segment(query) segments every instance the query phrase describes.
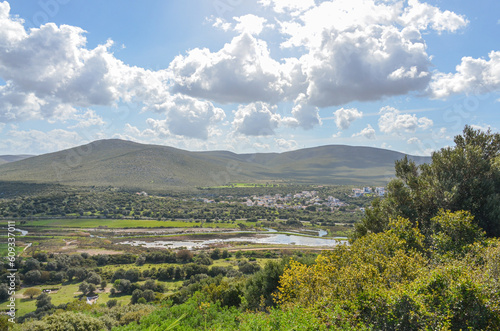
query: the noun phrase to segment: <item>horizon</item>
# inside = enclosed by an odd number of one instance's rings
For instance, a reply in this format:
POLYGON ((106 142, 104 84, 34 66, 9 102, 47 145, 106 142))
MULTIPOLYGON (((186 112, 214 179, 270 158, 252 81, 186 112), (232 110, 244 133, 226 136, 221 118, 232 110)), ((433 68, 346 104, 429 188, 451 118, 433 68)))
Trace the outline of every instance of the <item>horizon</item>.
POLYGON ((453 144, 453 137, 461 133, 466 123, 477 129, 498 131, 500 120, 496 114, 500 100, 500 52, 496 36, 500 35, 500 3, 483 0, 474 3, 445 0, 391 0, 382 2, 375 0, 275 0, 235 1, 219 0, 199 3, 151 1, 146 5, 132 1, 54 0, 33 3, 0 0, 0 149, 0 155, 45 154, 82 145, 99 139, 122 139, 144 144, 164 145, 191 151, 229 151, 239 153, 276 153, 328 145, 364 146, 390 150, 417 156, 430 156, 432 152, 453 144))
POLYGON ((341 147, 364 148, 376 149, 404 154, 409 156, 416 157, 430 158, 432 156, 427 156, 415 155, 391 149, 378 147, 367 146, 357 145, 335 144, 321 145, 301 148, 291 149, 292 150, 273 152, 259 151, 251 153, 241 152, 226 150, 217 149, 211 150, 192 150, 166 145, 157 144, 153 143, 143 143, 130 140, 123 139, 117 138, 106 138, 84 143, 82 145, 74 146, 55 151, 39 154, 29 154, 25 153, 15 154, 1 154, 0 157, 11 156, 27 156, 34 157, 49 154, 61 152, 81 147, 82 146, 98 143, 105 141, 109 141, 113 140, 123 142, 128 142, 141 145, 148 146, 152 146, 173 148, 178 149, 184 151, 196 153, 209 152, 228 152, 233 153, 237 155, 258 154, 280 154, 289 152, 293 152, 306 149, 312 149, 326 147, 341 147))

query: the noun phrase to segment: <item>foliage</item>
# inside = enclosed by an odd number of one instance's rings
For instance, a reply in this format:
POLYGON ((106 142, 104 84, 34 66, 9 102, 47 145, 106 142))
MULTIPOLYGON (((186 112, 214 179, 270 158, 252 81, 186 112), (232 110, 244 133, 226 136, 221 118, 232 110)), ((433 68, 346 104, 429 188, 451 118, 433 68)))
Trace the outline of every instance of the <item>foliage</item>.
POLYGON ((36 296, 40 295, 43 292, 38 288, 29 288, 24 291, 23 296, 28 297, 31 299, 32 299, 36 296))
POLYGON ((24 324, 21 330, 32 331, 43 331, 47 330, 62 331, 101 331, 106 325, 98 319, 82 313, 66 312, 62 312, 62 313, 49 316, 45 318, 40 322, 33 322, 24 324))
POLYGON ((410 219, 414 224, 418 223, 423 233, 427 236, 430 229, 431 219, 438 214, 440 209, 455 211, 464 210, 470 212, 474 218, 474 222, 485 231, 488 236, 500 236, 500 168, 500 134, 475 130, 467 125, 461 135, 455 137, 455 147, 444 148, 432 154, 432 163, 418 166, 406 157, 402 160, 396 162, 395 168, 397 178, 391 181, 387 187, 387 198, 373 203, 373 211, 368 211, 363 220, 357 225, 353 240, 371 232, 376 233, 386 229, 390 218, 400 216, 410 219))
POLYGON ((495 273, 496 264, 499 260, 497 245, 485 242, 483 232, 473 223, 470 213, 462 211, 455 212, 441 211, 432 221, 431 244, 427 243, 424 235, 407 219, 400 218, 390 221, 385 232, 369 233, 355 241, 350 247, 340 246, 330 252, 325 252, 317 258, 316 263, 310 266, 294 261, 284 271, 276 299, 282 306, 301 307, 309 309, 325 322, 341 328, 346 323, 352 327, 363 325, 385 330, 421 330, 428 329, 473 330, 496 329, 500 327, 500 303, 498 279, 490 276, 495 273))

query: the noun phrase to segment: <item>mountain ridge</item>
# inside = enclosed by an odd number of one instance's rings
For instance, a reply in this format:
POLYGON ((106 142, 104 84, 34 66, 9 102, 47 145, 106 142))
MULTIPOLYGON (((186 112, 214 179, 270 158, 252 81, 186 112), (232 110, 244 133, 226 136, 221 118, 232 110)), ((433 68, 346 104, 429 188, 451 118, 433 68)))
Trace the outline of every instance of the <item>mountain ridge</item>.
MULTIPOLYGON (((131 189, 151 189, 158 190, 176 187, 196 187, 215 186, 240 182, 267 182, 271 181, 310 184, 385 184, 394 174, 394 161, 403 158, 406 154, 384 149, 360 146, 336 145, 328 145, 301 149, 279 153, 248 153, 240 154, 228 151, 188 151, 168 146, 145 144, 116 139, 108 139, 95 141, 84 145, 0 165, 0 181, 19 181, 37 183, 54 183, 79 186, 108 186, 131 189)), ((430 162, 430 157, 407 156, 418 164, 430 162)))

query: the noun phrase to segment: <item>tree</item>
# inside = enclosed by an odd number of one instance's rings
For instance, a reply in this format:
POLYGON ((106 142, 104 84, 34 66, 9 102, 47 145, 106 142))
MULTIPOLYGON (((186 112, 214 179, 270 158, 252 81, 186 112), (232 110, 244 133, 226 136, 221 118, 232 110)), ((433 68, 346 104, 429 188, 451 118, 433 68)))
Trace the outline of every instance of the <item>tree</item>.
POLYGON ((29 288, 24 291, 23 296, 28 297, 31 299, 32 299, 36 296, 38 296, 43 292, 40 289, 36 288, 29 288))
POLYGON ((49 325, 49 329, 54 330, 75 330, 97 331, 101 330, 106 329, 105 324, 97 318, 78 312, 61 312, 63 313, 51 315, 43 320, 49 325))
POLYGON ((26 260, 26 264, 25 266, 26 270, 39 270, 40 268, 40 263, 37 259, 31 258, 30 258, 26 260))
POLYGON ((127 279, 119 279, 114 282, 114 288, 119 291, 123 293, 129 293, 129 292, 131 288, 131 282, 127 279))
POLYGON ((177 253, 177 260, 180 262, 191 262, 193 259, 193 254, 191 251, 187 250, 179 250, 177 253))
POLYGON ((2 283, 1 285, 0 283, 0 301, 1 301, 5 300, 9 298, 9 289, 7 285, 7 284, 2 283))
POLYGON ((483 243, 485 234, 477 225, 473 223, 473 216, 468 212, 464 211, 460 211, 453 213, 441 210, 436 217, 432 218, 432 226, 433 234, 431 235, 432 241, 432 248, 439 254, 455 256, 463 256, 474 243, 483 243))
POLYGON ((38 270, 31 270, 26 273, 24 277, 24 281, 28 284, 35 284, 40 282, 41 278, 41 272, 38 270))
POLYGON ((129 269, 125 272, 125 276, 124 278, 129 280, 131 282, 137 282, 139 279, 140 273, 138 269, 129 269))
POLYGON ((117 305, 117 301, 116 299, 112 299, 108 301, 107 302, 106 304, 108 308, 111 308, 116 306, 117 305))
POLYGON ((138 266, 141 266, 145 264, 146 260, 146 255, 145 257, 142 253, 141 255, 137 257, 135 264, 138 266))
POLYGON ((47 310, 53 307, 53 306, 51 303, 51 297, 45 293, 43 293, 39 295, 36 300, 36 304, 37 310, 47 310))
POLYGON ((466 210, 474 217, 474 223, 486 231, 487 237, 500 236, 500 133, 492 134, 490 130, 485 132, 466 126, 462 135, 454 137, 455 147, 444 148, 432 154, 432 163, 419 165, 406 157, 395 164, 396 178, 387 185, 387 197, 381 201, 377 200, 373 204, 373 210, 366 210, 366 215, 356 227, 353 240, 370 233, 379 233, 386 229, 390 219, 399 216, 410 219, 414 224, 419 226, 423 234, 429 237, 432 233, 431 228, 432 218, 438 215, 440 209, 453 211, 466 210))
POLYGON ((214 260, 216 260, 220 258, 221 256, 221 252, 219 248, 215 248, 211 253, 210 257, 214 260))
POLYGON ((87 282, 95 285, 99 285, 100 284, 102 280, 100 276, 96 273, 94 272, 90 272, 87 277, 86 280, 87 282))

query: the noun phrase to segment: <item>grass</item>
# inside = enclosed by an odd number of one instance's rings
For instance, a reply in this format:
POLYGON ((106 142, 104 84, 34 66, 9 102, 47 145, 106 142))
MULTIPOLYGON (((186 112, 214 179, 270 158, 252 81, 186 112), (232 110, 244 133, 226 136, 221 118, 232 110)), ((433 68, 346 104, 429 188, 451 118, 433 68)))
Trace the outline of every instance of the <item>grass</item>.
MULTIPOLYGON (((48 289, 59 288, 58 292, 49 294, 51 298, 51 303, 56 306, 70 302, 79 299, 81 293, 78 290, 80 283, 72 283, 65 285, 61 284, 53 285, 48 285, 34 286, 35 288, 44 289, 48 289)), ((32 299, 22 297, 16 300, 17 315, 22 316, 28 313, 36 310, 36 298, 32 299)), ((110 298, 110 293, 98 293, 99 295, 98 304, 106 302, 111 299, 117 299, 117 301, 123 305, 130 303, 131 295, 113 296, 115 297, 110 298)), ((29 287, 22 289, 16 293, 16 295, 20 294, 22 295, 29 287)), ((106 288, 108 291, 112 286, 112 284, 108 284, 106 288)))
MULTIPOLYGON (((199 227, 201 223, 181 221, 168 221, 146 220, 122 219, 47 219, 45 220, 27 221, 24 227, 69 228, 97 228, 102 227, 110 229, 133 228, 188 228, 199 227)), ((238 224, 226 223, 203 223, 203 227, 208 228, 237 228, 238 224)), ((241 221, 237 223, 240 223, 247 225, 254 224, 241 221)))

